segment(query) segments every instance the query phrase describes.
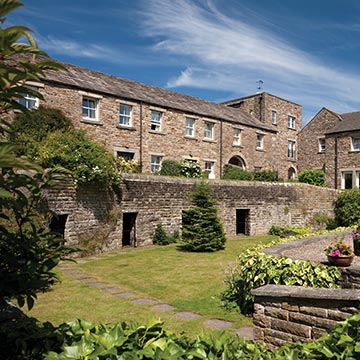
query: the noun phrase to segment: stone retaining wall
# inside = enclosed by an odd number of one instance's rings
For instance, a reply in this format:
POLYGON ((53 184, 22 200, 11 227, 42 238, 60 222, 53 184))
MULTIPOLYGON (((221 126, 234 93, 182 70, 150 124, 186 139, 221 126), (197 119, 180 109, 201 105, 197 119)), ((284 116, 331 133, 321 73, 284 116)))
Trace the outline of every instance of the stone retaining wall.
MULTIPOLYGON (((85 237, 97 231, 104 233, 108 237, 111 248, 122 247, 123 225, 124 214, 129 213, 136 214, 136 245, 143 245, 150 244, 157 225, 161 223, 167 232, 181 231, 182 211, 188 209, 191 205, 191 192, 194 191, 197 180, 173 178, 167 177, 123 174, 120 188, 107 191, 99 189, 95 186, 83 188, 77 191, 65 185, 48 194, 49 206, 58 214, 66 214, 67 218, 65 230, 65 238, 71 243, 76 243, 79 237, 85 237)), ((297 183, 277 183, 226 181, 216 180, 211 182, 213 187, 213 191, 226 234, 229 238, 237 236, 240 219, 238 210, 243 211, 247 214, 244 220, 245 235, 267 234, 272 225, 300 227, 308 226, 319 213, 333 217, 333 204, 338 195, 338 191, 297 183)))
POLYGON ((254 328, 254 333, 255 341, 261 342, 265 342, 270 349, 281 346, 288 342, 293 342, 297 341, 306 342, 319 338, 325 332, 335 327, 336 323, 360 311, 360 290, 346 289, 318 289, 294 286, 267 285, 256 289, 252 292, 255 297, 254 328))

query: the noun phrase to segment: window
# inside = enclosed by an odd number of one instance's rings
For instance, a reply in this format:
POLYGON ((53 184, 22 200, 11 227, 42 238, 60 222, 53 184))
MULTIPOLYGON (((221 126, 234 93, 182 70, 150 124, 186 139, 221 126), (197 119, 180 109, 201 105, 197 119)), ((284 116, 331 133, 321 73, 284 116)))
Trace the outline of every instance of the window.
POLYGON ((319 152, 324 153, 326 150, 326 146, 325 139, 321 138, 323 139, 319 139, 319 152))
POLYGON ((213 140, 214 135, 213 133, 214 127, 214 123, 205 121, 204 124, 204 139, 213 140))
POLYGON ((131 126, 131 122, 132 108, 130 105, 120 104, 120 125, 125 126, 131 126))
POLYGON ((360 188, 360 171, 357 171, 356 174, 356 187, 359 188, 360 188))
POLYGON ((234 128, 233 131, 233 145, 238 146, 242 145, 241 144, 241 130, 239 129, 234 128))
POLYGON ((186 133, 185 131, 186 136, 190 137, 194 137, 195 133, 194 124, 195 124, 195 120, 191 118, 186 118, 186 133))
POLYGON ((260 134, 257 134, 256 141, 256 148, 259 149, 263 149, 264 147, 263 141, 264 139, 264 135, 260 134))
POLYGON ((352 140, 352 151, 360 151, 360 137, 353 137, 352 140))
POLYGON ((352 189, 353 187, 353 173, 351 172, 342 172, 342 189, 352 189))
POLYGON ((151 172, 154 173, 158 173, 161 169, 162 156, 155 155, 151 155, 151 172))
POLYGON ((130 152, 117 151, 116 153, 117 157, 122 158, 126 161, 129 161, 134 159, 134 153, 130 152))
POLYGON ((272 124, 275 125, 277 124, 277 112, 273 110, 271 114, 272 120, 272 124))
POLYGON ((295 159, 295 141, 289 140, 288 143, 288 159, 293 159, 291 160, 295 159))
POLYGON ((293 129, 295 129, 295 117, 289 115, 288 118, 288 128, 293 129))
POLYGON ((205 172, 209 173, 209 175, 212 174, 214 174, 214 162, 212 161, 206 161, 205 164, 205 172))
MULTIPOLYGON (((30 110, 33 109, 37 109, 39 105, 39 99, 35 96, 27 93, 25 94, 21 94, 22 96, 19 100, 19 104, 23 105, 26 108, 30 110)), ((30 87, 28 88, 34 91, 35 91, 39 90, 33 87, 30 87)))
POLYGON ((82 114, 84 119, 86 119, 97 120, 98 118, 98 108, 97 110, 98 104, 98 100, 90 98, 84 97, 83 96, 82 105, 82 114))
POLYGON ((162 112, 152 110, 151 113, 151 125, 150 129, 154 131, 161 131, 161 126, 162 112))

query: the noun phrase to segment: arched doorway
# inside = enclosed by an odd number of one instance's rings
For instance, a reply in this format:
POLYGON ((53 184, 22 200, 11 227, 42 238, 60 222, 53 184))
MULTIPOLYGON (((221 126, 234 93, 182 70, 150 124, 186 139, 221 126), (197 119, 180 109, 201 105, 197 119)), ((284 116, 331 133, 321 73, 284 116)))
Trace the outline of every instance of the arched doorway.
POLYGON ((246 169, 246 165, 245 162, 242 157, 236 155, 236 156, 231 157, 231 158, 228 163, 232 165, 237 166, 244 170, 246 169))
POLYGON ((296 177, 296 170, 292 167, 291 166, 288 170, 288 180, 294 180, 296 177))

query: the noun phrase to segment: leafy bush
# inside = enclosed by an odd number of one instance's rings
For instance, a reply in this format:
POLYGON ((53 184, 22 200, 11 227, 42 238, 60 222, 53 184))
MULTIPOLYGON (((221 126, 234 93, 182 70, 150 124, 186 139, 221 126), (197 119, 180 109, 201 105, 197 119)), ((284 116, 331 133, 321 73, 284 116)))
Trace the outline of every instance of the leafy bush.
POLYGON ((118 168, 120 172, 129 173, 140 173, 141 171, 141 164, 135 160, 125 160, 124 158, 120 157, 116 159, 117 165, 118 168))
POLYGON ((253 180, 253 177, 251 173, 245 170, 233 165, 229 164, 225 164, 224 168, 224 172, 222 177, 223 179, 232 180, 238 180, 249 181, 253 180))
POLYGON ((155 320, 149 320, 147 324, 141 325, 134 323, 120 323, 113 325, 96 324, 83 320, 78 320, 55 327, 48 323, 41 324, 32 319, 24 319, 15 323, 1 325, 0 330, 0 352, 3 359, 62 360, 91 359, 140 359, 155 359, 159 360, 172 359, 184 359, 202 360, 207 359, 256 360, 305 359, 309 360, 342 359, 360 359, 360 312, 337 324, 335 328, 316 340, 308 343, 291 343, 274 350, 270 350, 263 344, 228 336, 223 333, 217 336, 207 337, 199 336, 195 339, 190 339, 184 336, 177 336, 172 332, 163 328, 163 324, 155 320))
POLYGON ((340 226, 351 226, 359 222, 360 218, 360 189, 355 188, 353 189, 344 190, 338 197, 335 203, 335 219, 336 223, 340 226))
POLYGON ((231 268, 225 281, 227 285, 227 289, 222 295, 222 299, 226 308, 235 308, 244 314, 248 314, 252 312, 254 299, 251 290, 267 284, 288 285, 294 285, 314 287, 334 288, 337 287, 336 282, 341 275, 339 270, 335 267, 331 267, 312 263, 308 261, 293 260, 289 258, 282 256, 267 255, 260 251, 260 247, 253 249, 248 249, 239 257, 236 265, 231 268))
POLYGON ((322 170, 303 170, 298 176, 298 180, 299 182, 324 187, 325 185, 325 172, 322 170))
POLYGON ((103 187, 119 184, 120 176, 116 166, 116 162, 113 156, 102 146, 93 142, 87 137, 83 131, 77 131, 73 130, 65 133, 58 131, 49 134, 43 143, 39 153, 39 160, 42 165, 46 167, 62 167, 70 170, 74 179, 75 187, 84 184, 96 184, 103 187))
POLYGON ((12 123, 12 130, 10 136, 10 141, 13 141, 22 145, 18 154, 27 155, 32 158, 36 159, 41 142, 46 138, 49 133, 56 131, 66 132, 74 128, 70 120, 66 117, 63 114, 60 110, 41 107, 40 108, 26 113, 18 114, 12 123))
POLYGON ((276 236, 285 237, 297 235, 303 235, 308 234, 311 232, 310 229, 306 228, 283 227, 277 226, 272 226, 269 231, 269 234, 272 235, 276 236))
POLYGON ((198 161, 184 160, 180 162, 181 170, 181 175, 187 178, 202 178, 202 171, 201 166, 198 161))
POLYGON ((180 163, 178 161, 169 159, 164 159, 161 165, 160 175, 169 176, 181 176, 182 174, 182 167, 180 163))
POLYGON ((258 172, 255 172, 253 175, 253 179, 256 181, 275 182, 277 182, 279 181, 278 174, 276 171, 262 171, 258 172))
POLYGON ((153 238, 153 243, 159 245, 168 245, 172 243, 176 243, 179 242, 180 238, 178 231, 174 231, 173 235, 166 234, 168 233, 166 232, 161 224, 158 224, 155 230, 155 232, 153 238))
POLYGON ((201 182, 203 183, 198 184, 195 191, 192 195, 192 200, 193 208, 183 211, 182 224, 182 240, 183 242, 180 247, 185 250, 198 252, 215 251, 222 250, 225 246, 226 238, 221 221, 217 214, 217 210, 215 206, 215 202, 212 198, 210 184, 201 182))

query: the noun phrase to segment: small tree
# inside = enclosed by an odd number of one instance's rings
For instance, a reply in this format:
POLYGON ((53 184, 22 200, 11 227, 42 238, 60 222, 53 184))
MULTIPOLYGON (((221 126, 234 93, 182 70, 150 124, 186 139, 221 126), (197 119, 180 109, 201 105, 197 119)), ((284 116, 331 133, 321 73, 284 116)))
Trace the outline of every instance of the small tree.
POLYGON ((209 184, 203 182, 198 184, 195 191, 192 195, 192 202, 193 206, 191 209, 183 211, 182 226, 182 239, 183 243, 179 246, 185 250, 197 252, 211 252, 221 250, 225 248, 226 237, 223 228, 221 221, 217 214, 217 209, 211 195, 211 188, 209 184))
POLYGON ((337 199, 335 203, 335 220, 338 226, 350 226, 355 224, 359 222, 360 218, 360 189, 356 188, 352 189, 349 189, 342 192, 337 199))
POLYGON ((224 169, 224 173, 222 177, 223 179, 232 180, 238 180, 249 181, 253 180, 253 177, 251 173, 237 166, 236 166, 229 164, 225 164, 224 169))

